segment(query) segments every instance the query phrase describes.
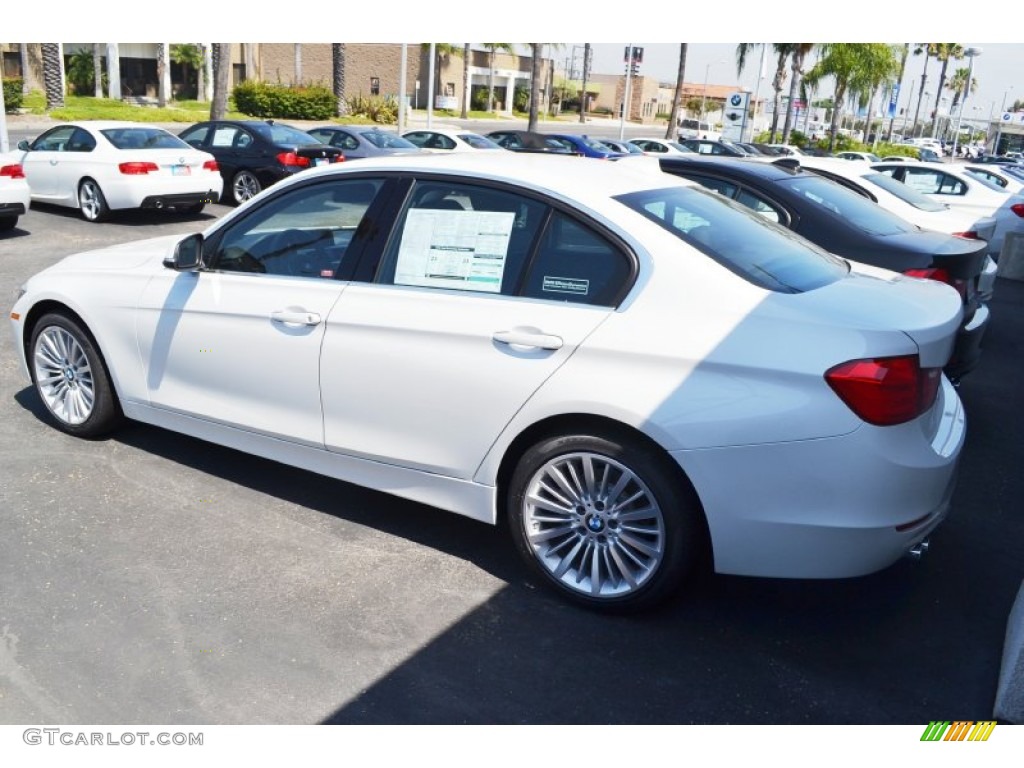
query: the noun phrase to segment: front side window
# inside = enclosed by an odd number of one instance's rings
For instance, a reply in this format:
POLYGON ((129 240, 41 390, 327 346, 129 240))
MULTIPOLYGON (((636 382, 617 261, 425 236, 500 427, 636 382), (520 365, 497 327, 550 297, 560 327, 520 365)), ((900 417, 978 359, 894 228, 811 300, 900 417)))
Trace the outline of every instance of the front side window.
POLYGON ((882 236, 913 232, 917 230, 915 226, 867 199, 827 179, 806 172, 778 182, 805 200, 810 202, 829 215, 841 218, 865 233, 882 236))
POLYGON ((687 187, 669 187, 631 193, 615 197, 618 201, 656 223, 742 278, 764 289, 785 293, 800 293, 832 283, 849 273, 847 263, 780 226, 752 214, 747 208, 706 191, 687 187))
POLYGON ((45 133, 34 141, 31 147, 33 151, 68 151, 68 145, 72 136, 77 129, 73 126, 60 126, 45 133))
POLYGON ((416 145, 409 141, 395 134, 386 131, 376 130, 372 130, 362 132, 362 137, 374 146, 384 149, 416 149, 416 145))
POLYGON ((220 239, 213 254, 207 259, 210 269, 222 271, 322 279, 335 277, 348 253, 359 226, 382 185, 380 180, 343 179, 293 189, 262 206, 231 226, 220 239))
POLYGON ((932 199, 903 183, 898 181, 890 175, 885 173, 874 173, 864 176, 865 180, 886 191, 922 211, 935 212, 946 210, 946 206, 932 199))

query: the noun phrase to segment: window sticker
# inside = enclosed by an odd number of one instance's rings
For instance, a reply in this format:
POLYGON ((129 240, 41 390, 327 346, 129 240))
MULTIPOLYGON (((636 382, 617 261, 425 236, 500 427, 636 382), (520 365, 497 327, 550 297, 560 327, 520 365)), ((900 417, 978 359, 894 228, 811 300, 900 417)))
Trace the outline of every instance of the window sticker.
POLYGON ((229 147, 233 144, 236 131, 231 127, 218 127, 215 131, 211 145, 217 147, 229 147))
POLYGON ((395 284, 402 285, 500 293, 515 214, 510 212, 465 211, 409 209, 396 262, 395 284))
POLYGON ((541 290, 545 292, 550 292, 563 293, 575 295, 587 295, 589 292, 589 279, 583 279, 571 278, 548 276, 543 277, 541 290))

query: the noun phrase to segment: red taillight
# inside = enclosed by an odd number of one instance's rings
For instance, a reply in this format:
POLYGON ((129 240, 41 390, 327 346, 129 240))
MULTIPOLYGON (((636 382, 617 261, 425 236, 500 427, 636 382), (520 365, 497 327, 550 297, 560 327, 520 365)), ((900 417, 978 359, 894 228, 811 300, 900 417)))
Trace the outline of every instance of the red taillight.
POLYGON ((310 167, 310 159, 306 157, 302 157, 293 152, 282 152, 277 155, 276 158, 279 163, 285 166, 302 167, 310 167))
POLYGON ((854 413, 867 423, 880 426, 896 425, 912 420, 931 408, 936 398, 941 376, 941 368, 920 368, 918 355, 854 360, 833 367, 824 375, 828 384, 854 413))
POLYGON ((960 295, 962 299, 966 300, 967 294, 967 281, 952 278, 948 271, 942 268, 925 268, 923 269, 913 269, 907 270, 903 273, 908 276, 924 279, 929 279, 944 283, 956 289, 960 295))
POLYGON ((342 162, 346 159, 345 158, 343 154, 339 153, 339 154, 335 156, 331 161, 335 163, 342 162))
POLYGON ((118 167, 122 174, 131 175, 143 175, 152 172, 156 172, 159 170, 157 164, 152 162, 133 162, 120 163, 118 167))
POLYGON ((216 160, 206 160, 203 165, 203 169, 208 171, 219 172, 219 168, 218 164, 216 160))
POLYGON ((0 167, 0 177, 8 177, 14 179, 21 179, 25 178, 23 167, 19 164, 14 164, 10 165, 7 165, 0 167))
POLYGON ((978 233, 974 231, 967 231, 963 232, 958 232, 952 233, 953 236, 962 238, 967 239, 979 240, 981 239, 978 233))
POLYGON ((1014 213, 1019 217, 1024 217, 1024 203, 1017 203, 1010 206, 1010 210, 1014 213))

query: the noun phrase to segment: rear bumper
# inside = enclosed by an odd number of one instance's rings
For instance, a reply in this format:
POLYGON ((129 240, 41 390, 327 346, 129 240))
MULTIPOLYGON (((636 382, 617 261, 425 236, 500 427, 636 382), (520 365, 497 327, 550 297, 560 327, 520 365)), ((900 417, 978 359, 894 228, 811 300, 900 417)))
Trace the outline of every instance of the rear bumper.
POLYGON ((981 304, 968 324, 961 328, 957 336, 952 357, 943 370, 950 379, 958 379, 968 373, 977 365, 981 355, 981 343, 990 318, 990 313, 986 304, 981 304))
POLYGON ((202 203, 207 204, 218 202, 220 194, 218 191, 211 190, 204 192, 155 195, 148 196, 143 199, 139 207, 143 209, 153 209, 186 207, 202 203))
POLYGON ((25 204, 19 202, 17 203, 0 203, 0 218, 3 218, 11 216, 23 216, 26 212, 26 208, 25 204))
POLYGON ((848 435, 824 439, 671 453, 693 482, 705 512, 712 543, 715 571, 728 574, 780 578, 845 578, 865 575, 888 567, 926 537, 946 518, 956 484, 958 464, 966 433, 965 412, 953 386, 944 378, 934 410, 914 421, 893 427, 863 426, 848 435))

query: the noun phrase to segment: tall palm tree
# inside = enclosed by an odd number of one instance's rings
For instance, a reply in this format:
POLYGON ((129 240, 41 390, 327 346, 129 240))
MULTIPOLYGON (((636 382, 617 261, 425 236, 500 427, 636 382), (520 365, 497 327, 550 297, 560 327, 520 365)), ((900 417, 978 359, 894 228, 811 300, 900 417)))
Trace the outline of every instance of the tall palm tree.
POLYGON ((586 119, 587 103, 587 83, 590 72, 591 58, 591 43, 584 43, 584 57, 582 71, 582 77, 580 99, 580 108, 579 119, 580 123, 585 123, 586 119))
MULTIPOLYGON (((792 52, 793 43, 771 43, 772 49, 776 57, 776 68, 772 83, 774 93, 772 125, 771 125, 769 142, 774 143, 778 126, 778 122, 780 111, 781 93, 785 79, 786 69, 786 63, 792 52)), ((764 44, 754 43, 739 43, 736 51, 737 61, 737 73, 741 74, 746 62, 747 54, 754 48, 764 44)))
POLYGON ((484 47, 488 50, 489 56, 488 98, 486 111, 493 111, 494 103, 494 85, 495 63, 495 53, 500 50, 509 53, 514 52, 514 44, 508 43, 483 43, 484 47))
POLYGON ((860 95, 862 104, 867 103, 867 116, 862 141, 868 142, 875 100, 883 84, 892 79, 896 74, 898 67, 899 46, 888 46, 876 44, 864 48, 860 57, 858 70, 851 82, 850 89, 860 95))
POLYGON ((666 140, 676 140, 678 136, 679 112, 682 105, 682 101, 686 61, 688 50, 688 43, 680 43, 680 49, 677 76, 671 109, 665 136, 666 140))
POLYGON ((790 85, 790 90, 782 136, 782 144, 788 143, 796 98, 799 93, 799 89, 805 58, 816 45, 812 43, 791 43, 790 64, 792 75, 790 85))
POLYGON ((103 44, 99 43, 93 43, 94 93, 94 98, 102 98, 103 94, 102 75, 102 64, 103 44))
POLYGON ((166 43, 157 43, 157 68, 158 90, 158 106, 164 109, 167 105, 168 99, 168 94, 165 85, 165 77, 167 69, 169 65, 168 58, 168 47, 166 43))
POLYGON ((527 130, 533 132, 537 130, 538 122, 538 110, 539 88, 541 55, 543 46, 543 43, 530 43, 531 55, 531 78, 529 104, 529 113, 527 130))
POLYGON ((192 43, 170 45, 169 50, 171 61, 181 66, 184 89, 189 90, 192 69, 197 71, 197 99, 202 100, 203 85, 199 80, 199 75, 202 71, 204 62, 203 55, 199 45, 192 43))
POLYGON ((65 103, 64 92, 64 67, 61 43, 41 43, 41 50, 47 111, 64 107, 65 103))
POLYGON ((942 62, 939 83, 937 90, 932 125, 932 136, 935 137, 939 118, 939 108, 946 79, 947 69, 951 59, 962 59, 965 55, 963 45, 956 43, 934 43, 934 55, 936 59, 942 62))
POLYGON ((460 117, 464 120, 468 118, 469 102, 468 94, 470 93, 470 78, 469 71, 471 51, 471 43, 465 43, 463 50, 463 93, 460 99, 461 103, 461 112, 460 117))
POLYGON ((29 74, 29 64, 28 43, 19 43, 20 64, 22 77, 22 91, 24 95, 30 93, 29 74))
POLYGON ((332 90, 335 101, 335 115, 340 117, 348 114, 348 104, 345 96, 346 80, 346 44, 340 43, 332 43, 332 90))
POLYGON ((919 89, 918 100, 914 118, 912 133, 916 133, 920 112, 924 97, 925 87, 927 79, 927 71, 930 58, 933 52, 933 43, 918 43, 914 50, 914 55, 918 55, 925 54, 924 65, 922 70, 921 83, 919 89))
POLYGON ((230 59, 231 43, 212 43, 212 49, 214 70, 213 83, 213 98, 211 103, 210 120, 221 120, 225 119, 227 112, 229 79, 231 63, 230 59))
POLYGON ((958 68, 949 79, 946 86, 953 94, 951 112, 956 109, 962 98, 964 99, 977 90, 977 79, 971 76, 969 68, 958 68))
POLYGON ((835 86, 830 134, 829 152, 835 151, 836 138, 844 105, 849 93, 863 93, 874 76, 869 73, 881 68, 879 61, 894 61, 895 54, 889 44, 871 43, 857 43, 851 44, 829 43, 819 45, 820 56, 817 62, 804 76, 804 82, 810 87, 814 87, 827 78, 831 78, 835 86))

